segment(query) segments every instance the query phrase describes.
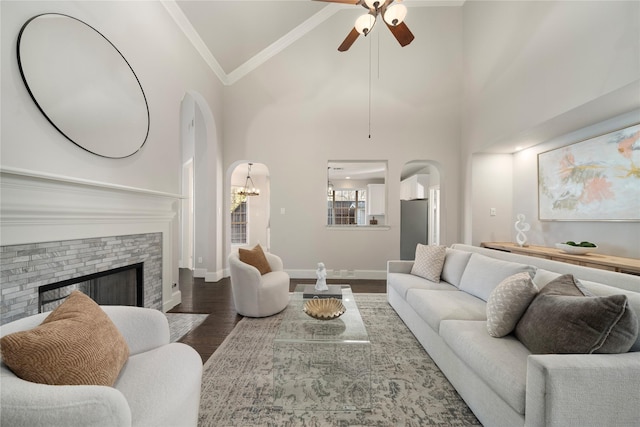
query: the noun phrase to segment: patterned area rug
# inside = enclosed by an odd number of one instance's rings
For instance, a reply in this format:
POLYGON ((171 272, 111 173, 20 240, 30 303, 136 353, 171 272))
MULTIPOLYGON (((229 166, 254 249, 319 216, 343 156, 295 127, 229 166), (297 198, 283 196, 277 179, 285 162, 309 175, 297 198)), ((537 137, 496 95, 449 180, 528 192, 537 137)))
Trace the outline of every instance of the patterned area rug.
POLYGON ((317 411, 280 409, 274 406, 273 355, 273 341, 283 314, 261 319, 244 318, 204 365, 199 426, 461 426, 477 426, 481 425, 448 381, 387 302, 385 294, 354 294, 371 342, 371 410, 341 411, 317 411))

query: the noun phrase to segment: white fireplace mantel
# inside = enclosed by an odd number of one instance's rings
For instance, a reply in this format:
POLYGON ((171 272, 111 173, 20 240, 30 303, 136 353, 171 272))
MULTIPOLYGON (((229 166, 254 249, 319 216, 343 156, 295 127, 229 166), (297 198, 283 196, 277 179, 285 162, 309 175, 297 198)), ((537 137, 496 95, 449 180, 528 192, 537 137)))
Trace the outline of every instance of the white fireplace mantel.
POLYGON ((180 303, 181 295, 177 289, 172 289, 175 263, 173 253, 177 216, 181 195, 118 185, 12 168, 0 167, 0 244, 4 246, 65 240, 161 232, 163 251, 162 259, 163 307, 165 311, 180 303))

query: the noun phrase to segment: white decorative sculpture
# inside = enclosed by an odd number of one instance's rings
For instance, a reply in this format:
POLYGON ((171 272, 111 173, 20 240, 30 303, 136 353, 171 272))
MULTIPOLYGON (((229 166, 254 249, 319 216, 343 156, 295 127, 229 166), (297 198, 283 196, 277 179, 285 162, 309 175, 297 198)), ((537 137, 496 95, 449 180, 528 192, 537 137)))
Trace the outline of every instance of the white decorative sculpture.
POLYGON ((523 233, 530 230, 530 224, 526 223, 524 214, 517 214, 517 220, 515 223, 515 228, 517 232, 516 239, 519 246, 522 247, 526 246, 527 236, 523 233))
POLYGON ((324 263, 320 262, 317 266, 318 266, 316 273, 317 277, 317 281, 315 286, 315 290, 318 291, 325 291, 329 289, 326 283, 326 275, 327 277, 326 269, 324 263))

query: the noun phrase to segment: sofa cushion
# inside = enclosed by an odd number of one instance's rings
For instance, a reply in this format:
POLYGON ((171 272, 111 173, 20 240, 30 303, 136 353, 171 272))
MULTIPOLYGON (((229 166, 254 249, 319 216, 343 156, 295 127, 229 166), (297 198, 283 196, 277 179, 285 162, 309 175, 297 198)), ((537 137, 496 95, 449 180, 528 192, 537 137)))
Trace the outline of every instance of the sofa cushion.
POLYGON ((387 273, 387 286, 393 289, 404 298, 406 298, 407 291, 414 288, 428 290, 444 290, 457 291, 457 288, 445 282, 433 282, 411 274, 399 273, 387 273))
POLYGON ((555 272, 544 269, 538 268, 535 273, 533 280, 534 283, 538 288, 540 290, 550 282, 562 275, 562 273, 555 272))
POLYGON ((572 275, 562 275, 545 286, 534 299, 516 327, 516 336, 533 353, 539 354, 556 353, 616 353, 627 352, 636 341, 638 333, 638 318, 629 306, 627 298, 624 294, 596 297, 586 296, 582 286, 572 275))
POLYGON ((258 269, 261 275, 263 275, 272 271, 261 246, 258 243, 254 248, 250 249, 239 248, 239 259, 243 262, 253 266, 258 269))
POLYGON ((442 320, 440 327, 440 335, 453 352, 481 378, 510 406, 519 414, 525 414, 525 402, 527 367, 527 358, 530 352, 512 335, 497 339, 490 336, 486 333, 485 321, 442 320))
POLYGON ((444 262, 446 250, 446 246, 434 245, 429 245, 417 244, 415 254, 415 258, 413 266, 410 273, 434 282, 439 282, 444 262))
POLYGON ((527 272, 534 276, 535 270, 534 266, 494 259, 478 253, 473 253, 468 262, 460 281, 460 290, 464 291, 481 299, 486 301, 493 290, 501 281, 510 276, 522 272, 527 272))
POLYGON ((97 303, 80 291, 73 291, 65 301, 48 315, 40 325, 32 329, 13 333, 2 337, 0 345, 3 361, 18 377, 31 382, 53 385, 97 385, 112 386, 116 380, 129 355, 129 348, 124 338, 110 319, 97 303))
POLYGON ((440 327, 440 322, 447 319, 466 320, 479 320, 486 321, 486 303, 478 298, 464 292, 456 291, 455 292, 434 290, 408 289, 406 300, 409 304, 416 312, 434 331, 438 332, 440 327))
POLYGON ((471 256, 471 252, 447 248, 446 250, 445 259, 441 275, 441 279, 459 288, 461 278, 465 268, 471 256))
POLYGON ((504 279, 491 293, 488 299, 486 308, 487 312, 487 329, 490 335, 494 337, 502 337, 512 332, 523 314, 526 310, 531 302, 538 293, 538 289, 527 272, 521 272, 504 279))

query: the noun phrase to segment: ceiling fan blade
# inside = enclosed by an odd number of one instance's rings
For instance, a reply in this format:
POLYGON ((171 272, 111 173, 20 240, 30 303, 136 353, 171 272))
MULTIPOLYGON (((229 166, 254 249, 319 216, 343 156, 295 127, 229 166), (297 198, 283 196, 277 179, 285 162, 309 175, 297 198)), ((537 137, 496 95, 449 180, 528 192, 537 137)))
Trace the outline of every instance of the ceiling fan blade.
POLYGON ((414 36, 405 23, 401 21, 401 23, 395 26, 389 25, 387 22, 387 26, 400 44, 403 47, 409 44, 414 40, 414 36))
POLYGON ((359 3, 361 1, 359 0, 314 0, 317 1, 330 2, 334 3, 351 4, 355 5, 359 3))
POLYGON ((338 51, 343 52, 348 50, 358 37, 359 33, 354 27, 338 48, 338 51))

